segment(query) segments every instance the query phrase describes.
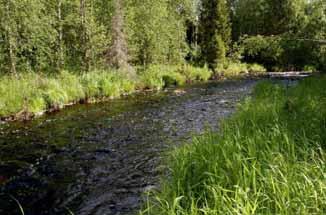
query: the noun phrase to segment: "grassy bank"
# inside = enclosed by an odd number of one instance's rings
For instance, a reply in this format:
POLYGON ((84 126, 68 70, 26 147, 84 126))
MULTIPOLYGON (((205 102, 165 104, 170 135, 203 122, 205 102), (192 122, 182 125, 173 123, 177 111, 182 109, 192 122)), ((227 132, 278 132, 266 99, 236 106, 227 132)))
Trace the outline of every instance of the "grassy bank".
POLYGON ((125 76, 119 71, 94 71, 83 74, 77 74, 64 71, 58 74, 50 75, 31 73, 22 74, 18 77, 4 76, 0 78, 0 118, 12 119, 30 117, 48 110, 55 110, 63 108, 65 106, 80 102, 90 102, 99 101, 110 98, 114 98, 134 92, 135 90, 154 89, 158 90, 171 85, 182 85, 187 82, 202 81, 206 81, 211 77, 211 72, 205 68, 196 68, 188 65, 178 66, 151 66, 145 69, 139 69, 137 78, 129 78, 125 76))
POLYGON ((170 175, 163 183, 160 191, 149 196, 149 200, 142 214, 198 215, 209 214, 325 214, 326 208, 326 77, 312 78, 301 81, 299 85, 289 88, 267 82, 259 84, 254 91, 254 96, 244 102, 239 106, 238 111, 232 118, 224 122, 219 133, 209 132, 202 136, 194 138, 191 144, 185 146, 175 150, 168 161, 170 175))
MULTIPOLYGON (((5 76, 0 77, 0 119, 12 119, 29 118, 49 110, 57 110, 69 105, 81 102, 91 102, 100 101, 131 93, 137 90, 149 90, 147 89, 158 90, 170 86, 178 86, 193 82, 206 81, 212 77, 213 73, 205 67, 201 68, 185 64, 177 66, 154 65, 144 68, 137 68, 137 77, 129 78, 121 71, 109 70, 99 70, 81 74, 65 71, 52 75, 40 73, 24 73, 19 75, 19 77, 5 76)), ((239 76, 243 74, 254 74, 252 70, 248 71, 248 68, 256 68, 256 73, 264 72, 263 68, 255 66, 249 66, 242 64, 232 64, 232 76, 228 65, 221 73, 227 77, 235 76, 239 76), (238 68, 245 68, 244 71, 238 68)))

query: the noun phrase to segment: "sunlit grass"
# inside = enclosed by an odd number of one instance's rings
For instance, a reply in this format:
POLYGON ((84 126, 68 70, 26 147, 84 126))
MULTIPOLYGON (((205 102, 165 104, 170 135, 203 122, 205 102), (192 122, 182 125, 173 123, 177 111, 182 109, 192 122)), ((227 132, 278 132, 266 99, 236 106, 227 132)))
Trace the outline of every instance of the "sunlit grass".
POLYGON ((1 77, 0 88, 0 116, 7 116, 16 114, 23 111, 30 113, 38 113, 51 108, 61 108, 66 105, 84 100, 92 99, 113 98, 127 93, 134 92, 136 81, 123 77, 116 71, 95 71, 80 75, 64 71, 52 76, 46 76, 43 74, 29 73, 20 75, 19 78, 8 76, 1 77))
POLYGON ((212 72, 205 67, 202 68, 193 66, 186 64, 177 66, 159 65, 152 65, 145 68, 141 69, 139 73, 140 77, 140 84, 143 88, 154 89, 161 89, 165 87, 172 86, 178 86, 183 85, 187 82, 206 81, 212 76, 212 72))
POLYGON ((267 70, 262 66, 258 64, 250 64, 237 62, 227 61, 225 63, 221 64, 220 63, 217 69, 216 67, 216 72, 220 75, 225 76, 223 77, 229 78, 240 77, 246 75, 251 75, 251 76, 255 75, 259 75, 265 73, 267 70))
POLYGON ((49 109, 55 109, 62 108, 66 105, 77 103, 81 101, 100 101, 104 99, 117 97, 134 92, 137 89, 161 89, 166 87, 183 85, 187 82, 202 81, 208 80, 212 73, 206 68, 198 68, 188 65, 175 66, 159 65, 152 65, 145 68, 140 68, 138 72, 140 76, 133 78, 126 77, 122 72, 114 70, 97 70, 82 74, 77 74, 66 71, 63 71, 57 74, 51 75, 31 73, 20 74, 18 78, 9 76, 0 77, 0 117, 5 117, 19 114, 20 113, 29 113, 33 114, 40 113, 49 109))
POLYGON ((236 114, 230 119, 224 122, 219 133, 211 132, 199 137, 195 137, 190 144, 175 150, 168 160, 169 174, 162 184, 160 192, 150 194, 147 204, 141 214, 199 215, 206 214, 325 214, 326 210, 326 85, 326 77, 307 79, 288 90, 285 86, 264 82, 256 87, 253 98, 247 100, 240 105, 236 114))

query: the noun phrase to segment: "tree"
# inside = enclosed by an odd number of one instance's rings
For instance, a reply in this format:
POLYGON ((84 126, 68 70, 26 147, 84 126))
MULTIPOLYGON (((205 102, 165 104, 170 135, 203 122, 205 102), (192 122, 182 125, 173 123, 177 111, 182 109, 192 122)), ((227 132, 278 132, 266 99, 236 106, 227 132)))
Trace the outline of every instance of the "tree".
POLYGON ((30 70, 39 71, 47 69, 49 65, 49 59, 52 59, 52 45, 55 39, 55 33, 52 25, 51 19, 46 12, 43 0, 35 0, 25 1, 12 0, 8 1, 2 0, 0 3, 0 13, 4 15, 0 17, 0 37, 4 39, 4 43, 2 45, 3 54, 5 55, 4 60, 5 70, 15 74, 16 70, 23 71, 30 70))
POLYGON ((209 68, 215 70, 217 64, 223 62, 225 57, 226 52, 230 43, 231 38, 231 26, 229 18, 229 10, 227 4, 225 0, 213 0, 215 1, 207 0, 203 0, 202 2, 200 18, 200 41, 202 60, 208 64, 209 68))
POLYGON ((121 0, 115 0, 114 3, 114 7, 115 11, 111 22, 112 22, 111 31, 112 29, 112 43, 108 50, 107 55, 107 60, 110 66, 131 73, 133 72, 131 67, 129 64, 128 50, 125 33, 124 32, 124 23, 123 6, 121 0))
POLYGON ((233 40, 237 40, 244 35, 248 35, 252 36, 260 34, 265 35, 267 31, 268 26, 266 22, 266 16, 267 4, 265 0, 242 0, 240 1, 233 1, 231 4, 233 9, 232 18, 232 26, 233 40))
POLYGON ((169 1, 155 0, 145 0, 141 1, 130 1, 128 6, 127 21, 127 29, 128 43, 130 50, 130 55, 133 63, 136 64, 146 66, 150 64, 177 64, 183 62, 188 48, 186 42, 186 19, 190 14, 191 7, 189 7, 190 1, 188 0, 169 1))
POLYGON ((275 0, 265 0, 267 5, 266 10, 266 19, 265 23, 268 27, 268 32, 266 32, 270 35, 274 35, 281 34, 286 32, 290 32, 295 30, 298 18, 303 12, 304 8, 304 1, 302 0, 281 0, 283 1, 275 0))
POLYGON ((10 68, 10 73, 16 76, 17 76, 16 67, 16 47, 17 39, 16 41, 17 36, 14 32, 17 27, 15 22, 13 20, 13 15, 12 13, 14 9, 12 8, 16 6, 10 1, 8 1, 3 4, 5 4, 4 11, 5 16, 5 20, 1 20, 2 23, 3 21, 4 26, 3 26, 5 33, 6 31, 5 36, 8 47, 9 54, 10 68))
POLYGON ((258 35, 258 34, 266 36, 283 34, 289 32, 296 32, 303 20, 301 19, 303 15, 304 9, 304 0, 281 0, 283 1, 275 0, 243 0, 239 1, 229 0, 229 4, 232 5, 233 15, 232 14, 233 32, 233 38, 237 40, 244 35, 258 35))

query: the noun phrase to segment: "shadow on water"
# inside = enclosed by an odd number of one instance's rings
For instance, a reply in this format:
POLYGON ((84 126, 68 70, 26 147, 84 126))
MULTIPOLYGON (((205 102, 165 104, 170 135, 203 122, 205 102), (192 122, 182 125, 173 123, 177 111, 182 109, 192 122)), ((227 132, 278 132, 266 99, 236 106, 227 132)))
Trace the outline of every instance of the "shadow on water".
POLYGON ((51 214, 69 214, 69 209, 76 214, 133 214, 139 207, 142 200, 141 195, 144 191, 157 186, 159 175, 163 168, 160 164, 161 157, 166 151, 190 138, 191 134, 204 132, 206 126, 217 128, 220 120, 233 112, 240 99, 249 94, 252 87, 256 81, 231 81, 223 83, 213 83, 191 86, 177 91, 173 89, 157 93, 142 93, 105 103, 99 104, 75 106, 58 113, 25 123, 18 122, 0 125, 0 214, 19 214, 19 205, 9 195, 15 197, 24 209, 26 215, 51 214))

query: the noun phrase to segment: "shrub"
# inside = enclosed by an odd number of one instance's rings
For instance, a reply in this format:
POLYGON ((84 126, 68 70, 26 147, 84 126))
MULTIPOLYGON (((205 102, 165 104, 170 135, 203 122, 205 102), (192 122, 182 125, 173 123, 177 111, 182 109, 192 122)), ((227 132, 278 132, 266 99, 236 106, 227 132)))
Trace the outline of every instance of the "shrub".
POLYGON ((101 95, 100 80, 100 73, 98 72, 94 72, 90 73, 86 73, 82 75, 81 81, 85 94, 86 98, 92 98, 92 97, 96 98, 100 96, 101 95))
POLYGON ((69 103, 69 99, 67 94, 62 86, 59 81, 53 78, 49 78, 49 79, 45 81, 45 80, 41 82, 39 86, 43 93, 43 97, 46 102, 47 106, 47 108, 56 107, 60 107, 64 106, 68 101, 69 103))
POLYGON ((253 74, 257 74, 264 73, 267 71, 266 68, 261 65, 254 63, 256 64, 249 64, 247 65, 249 73, 253 74))
POLYGON ((262 66, 258 64, 249 64, 237 62, 227 61, 223 64, 220 64, 216 70, 218 73, 218 74, 229 78, 240 77, 242 76, 250 73, 251 75, 258 74, 266 72, 266 69, 262 66))
POLYGON ((270 70, 274 67, 277 66, 283 65, 283 61, 282 56, 284 50, 281 44, 283 38, 275 36, 263 36, 260 35, 256 36, 245 37, 241 39, 240 44, 244 61, 250 63, 258 63, 270 70))
POLYGON ((65 102, 72 102, 80 100, 80 99, 85 97, 85 93, 82 85, 79 76, 68 72, 69 71, 63 71, 57 76, 56 77, 57 81, 59 82, 61 86, 63 91, 65 92, 67 96, 67 101, 65 102))
POLYGON ((140 80, 139 85, 142 87, 140 88, 153 89, 160 89, 164 87, 164 82, 162 76, 161 72, 160 74, 161 67, 157 66, 150 66, 146 68, 141 68, 139 74, 140 72, 140 80))
POLYGON ((186 65, 183 65, 178 68, 179 72, 185 76, 188 82, 189 81, 206 81, 212 76, 212 72, 209 70, 207 66, 201 67, 195 67, 188 64, 184 64, 186 65))
POLYGON ((0 116, 12 115, 17 113, 21 111, 38 112, 43 111, 46 107, 46 102, 42 96, 42 91, 38 90, 38 86, 42 78, 35 74, 22 74, 19 79, 12 77, 6 76, 1 78, 0 89, 1 106, 3 106, 0 111, 0 116))
POLYGON ((308 65, 304 66, 303 70, 306 72, 316 72, 317 70, 315 66, 311 65, 308 65))

